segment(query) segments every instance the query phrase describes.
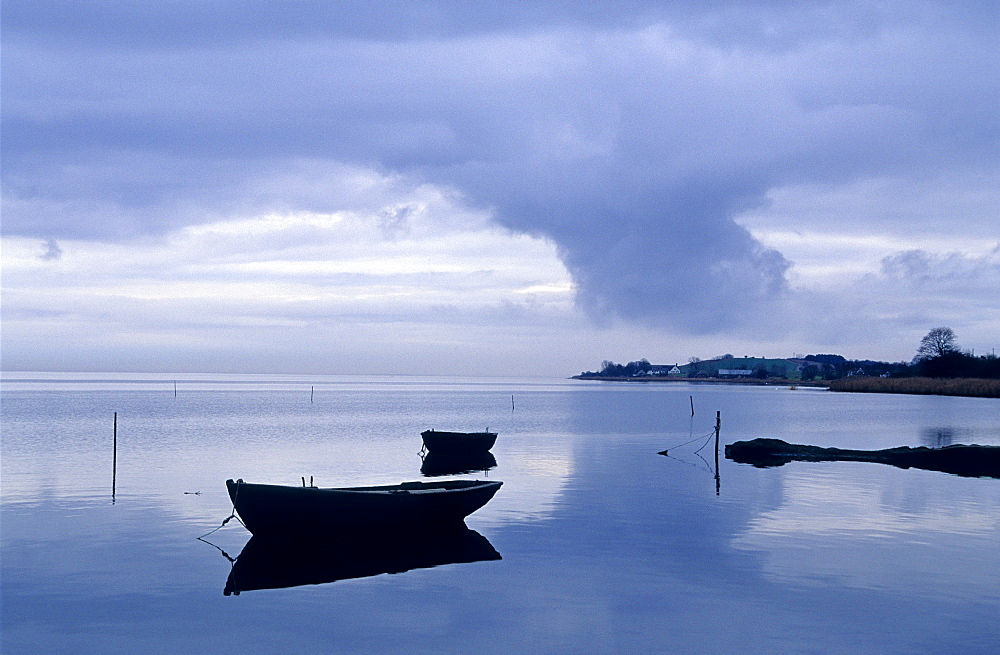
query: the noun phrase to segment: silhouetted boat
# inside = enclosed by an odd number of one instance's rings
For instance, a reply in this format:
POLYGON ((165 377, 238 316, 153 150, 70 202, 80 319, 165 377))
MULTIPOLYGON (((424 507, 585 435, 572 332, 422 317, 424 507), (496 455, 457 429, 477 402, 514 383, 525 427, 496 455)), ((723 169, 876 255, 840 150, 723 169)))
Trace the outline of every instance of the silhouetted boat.
POLYGON ((296 534, 321 535, 362 528, 394 526, 419 526, 461 523, 464 518, 484 505, 493 497, 503 483, 498 481, 451 480, 435 482, 408 482, 397 485, 342 488, 303 487, 245 483, 241 480, 227 480, 226 484, 236 512, 251 533, 279 537, 296 534))
POLYGON ((421 433, 424 445, 428 452, 439 453, 469 453, 489 451, 493 446, 497 438, 497 432, 475 432, 471 433, 447 431, 438 431, 431 429, 421 433))
POLYGON ((768 467, 779 466, 794 460, 805 461, 862 461, 888 464, 902 468, 915 468, 945 472, 967 477, 1000 477, 1000 446, 968 445, 956 444, 939 448, 917 447, 901 447, 871 451, 821 447, 788 443, 777 439, 758 438, 753 440, 736 442, 725 447, 725 457, 740 463, 748 463, 758 467, 768 467))
POLYGON ((225 585, 224 595, 239 594, 243 591, 270 589, 319 584, 444 565, 501 559, 500 555, 485 537, 462 525, 450 529, 405 531, 363 531, 359 534, 347 533, 334 541, 308 540, 303 541, 271 540, 254 535, 247 543, 234 563, 225 585))
POLYGON ((420 470, 423 475, 431 477, 445 475, 457 475, 485 471, 496 466, 497 462, 495 456, 486 450, 485 452, 458 453, 438 452, 432 453, 428 452, 423 456, 420 470))

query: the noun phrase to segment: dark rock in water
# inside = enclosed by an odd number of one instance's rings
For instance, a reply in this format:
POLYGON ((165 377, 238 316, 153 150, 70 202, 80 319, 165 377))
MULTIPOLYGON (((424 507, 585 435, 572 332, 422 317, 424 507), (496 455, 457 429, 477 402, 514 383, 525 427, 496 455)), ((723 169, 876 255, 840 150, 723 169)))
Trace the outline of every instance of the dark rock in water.
POLYGON ((1000 446, 968 445, 951 445, 940 448, 914 447, 900 447, 873 451, 830 448, 788 443, 777 439, 759 438, 753 440, 736 442, 725 447, 725 457, 740 463, 747 463, 759 467, 779 466, 791 461, 862 461, 888 464, 902 468, 917 468, 945 472, 967 477, 983 477, 1000 478, 1000 446))

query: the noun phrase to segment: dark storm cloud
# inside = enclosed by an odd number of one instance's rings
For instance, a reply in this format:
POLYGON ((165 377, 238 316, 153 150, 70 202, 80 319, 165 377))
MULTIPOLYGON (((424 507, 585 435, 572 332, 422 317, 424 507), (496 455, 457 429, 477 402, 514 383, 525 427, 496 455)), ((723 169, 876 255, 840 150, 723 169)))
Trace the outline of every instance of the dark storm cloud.
POLYGON ((995 17, 988 4, 888 3, 635 3, 492 3, 471 9, 464 3, 88 3, 4 3, 4 232, 49 238, 152 234, 218 214, 304 209, 329 212, 345 208, 343 193, 316 193, 326 163, 346 163, 453 187, 472 205, 494 209, 501 224, 553 239, 578 286, 578 299, 597 316, 617 315, 702 332, 741 323, 782 293, 787 262, 732 221, 737 212, 763 205, 768 190, 785 184, 845 182, 876 175, 934 175, 958 166, 974 170, 995 167, 996 131, 995 17), (313 185, 260 185, 300 165, 313 185))
POLYGON ((560 27, 636 28, 663 20, 698 38, 718 43, 780 48, 816 39, 876 33, 886 22, 923 24, 928 18, 988 31, 997 14, 995 3, 988 1, 944 4, 924 1, 900 2, 771 0, 765 4, 755 0, 634 0, 626 4, 610 0, 483 3, 472 9, 465 0, 425 0, 421 2, 400 2, 393 0, 298 0, 293 3, 279 3, 268 0, 222 0, 215 2, 177 0, 167 3, 151 3, 144 0, 120 0, 116 2, 79 2, 75 0, 8 0, 3 3, 4 33, 40 42, 93 43, 105 47, 135 47, 270 39, 347 37, 368 40, 395 40, 454 37, 489 32, 530 30, 560 27))
MULTIPOLYGON (((7 32, 42 41, 82 43, 97 43, 103 46, 136 47, 266 39, 347 37, 368 40, 396 40, 455 37, 487 32, 527 30, 557 26, 629 28, 667 19, 683 24, 690 30, 718 40, 735 42, 751 38, 757 41, 774 31, 768 25, 798 3, 776 0, 763 9, 753 1, 721 2, 676 0, 672 2, 634 0, 627 4, 596 0, 585 3, 563 1, 483 3, 473 9, 463 0, 427 0, 420 2, 400 2, 393 0, 298 0, 292 4, 261 0, 206 2, 195 0, 154 3, 136 0, 102 3, 84 3, 73 0, 10 0, 4 3, 3 16, 7 32)), ((805 34, 828 31, 829 25, 803 19, 805 34)), ((865 11, 869 19, 876 19, 878 11, 865 11)), ((816 2, 806 15, 825 6, 816 2)))

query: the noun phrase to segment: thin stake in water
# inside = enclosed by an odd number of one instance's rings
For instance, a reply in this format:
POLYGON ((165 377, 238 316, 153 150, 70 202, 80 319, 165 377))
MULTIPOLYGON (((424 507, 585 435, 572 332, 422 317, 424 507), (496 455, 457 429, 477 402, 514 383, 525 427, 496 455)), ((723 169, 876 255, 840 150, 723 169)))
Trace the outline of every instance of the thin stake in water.
POLYGON ((721 484, 719 468, 719 443, 721 424, 721 411, 717 411, 715 430, 715 473, 716 491, 717 495, 720 495, 720 488, 721 484))
POLYGON ((115 502, 116 484, 117 454, 117 412, 114 412, 113 425, 113 470, 112 493, 112 501, 115 502))

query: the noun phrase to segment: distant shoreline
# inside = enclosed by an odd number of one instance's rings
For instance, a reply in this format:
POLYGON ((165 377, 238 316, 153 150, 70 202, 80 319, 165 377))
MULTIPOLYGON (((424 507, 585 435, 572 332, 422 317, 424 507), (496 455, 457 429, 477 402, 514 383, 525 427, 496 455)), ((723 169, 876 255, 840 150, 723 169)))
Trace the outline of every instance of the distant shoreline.
POLYGON ((830 386, 830 381, 805 381, 775 378, 764 379, 752 378, 735 378, 731 379, 719 378, 708 378, 700 377, 696 378, 672 376, 647 376, 625 377, 603 376, 585 376, 577 375, 570 378, 580 380, 650 383, 673 382, 686 382, 696 384, 727 384, 757 386, 786 386, 826 388, 830 386))
POLYGON ((934 395, 991 398, 1000 398, 1000 380, 975 378, 928 378, 924 377, 890 378, 855 376, 826 381, 805 381, 773 378, 769 379, 738 378, 734 379, 651 376, 625 377, 587 376, 576 375, 570 379, 590 381, 636 382, 641 383, 684 382, 698 384, 716 384, 826 388, 835 392, 876 393, 889 393, 913 395, 934 395))

